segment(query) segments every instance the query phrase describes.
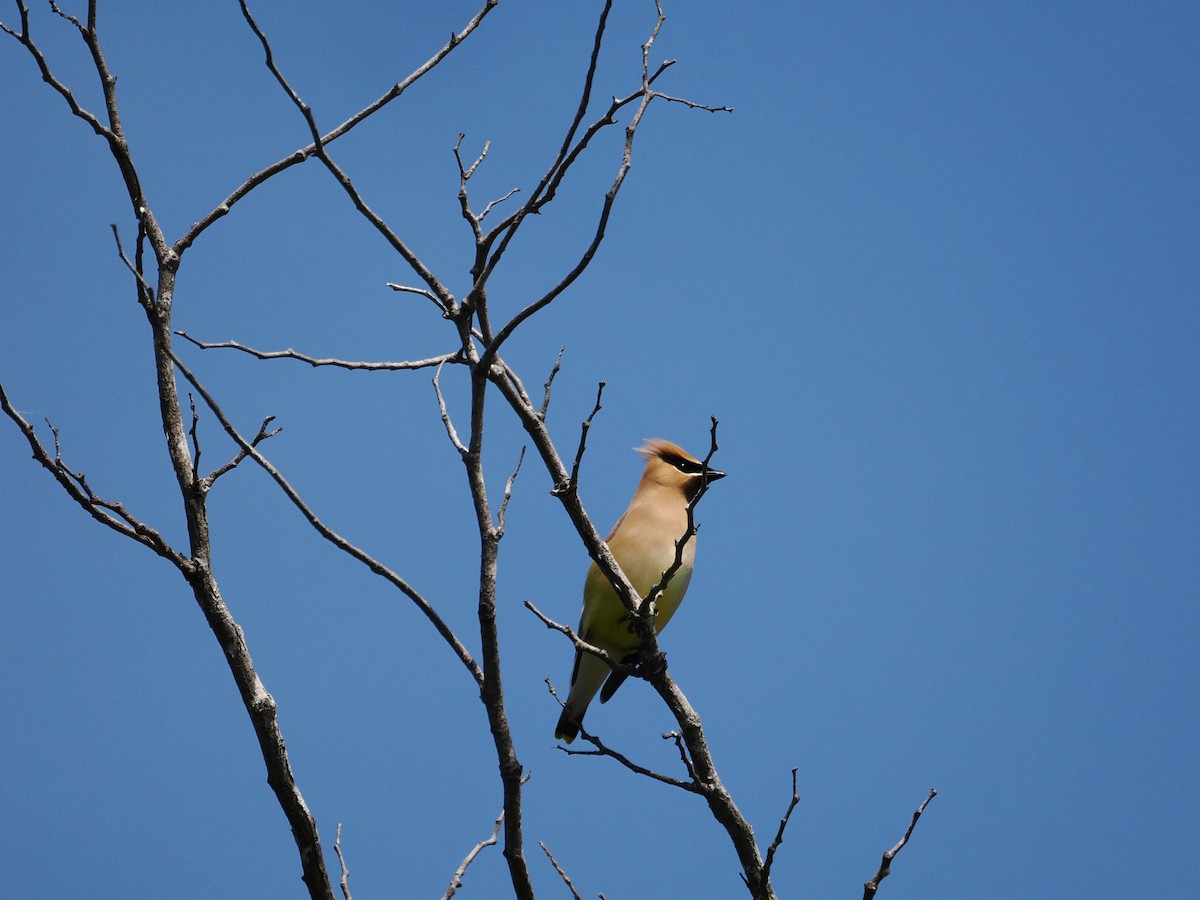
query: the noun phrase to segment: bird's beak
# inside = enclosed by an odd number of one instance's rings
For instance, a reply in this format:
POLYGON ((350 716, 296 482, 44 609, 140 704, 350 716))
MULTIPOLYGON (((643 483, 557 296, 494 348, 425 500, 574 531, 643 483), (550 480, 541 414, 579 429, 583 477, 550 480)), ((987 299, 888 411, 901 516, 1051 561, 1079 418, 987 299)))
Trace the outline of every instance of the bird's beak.
POLYGON ((725 477, 726 473, 715 469, 707 469, 705 473, 706 481, 710 482, 718 480, 725 477))

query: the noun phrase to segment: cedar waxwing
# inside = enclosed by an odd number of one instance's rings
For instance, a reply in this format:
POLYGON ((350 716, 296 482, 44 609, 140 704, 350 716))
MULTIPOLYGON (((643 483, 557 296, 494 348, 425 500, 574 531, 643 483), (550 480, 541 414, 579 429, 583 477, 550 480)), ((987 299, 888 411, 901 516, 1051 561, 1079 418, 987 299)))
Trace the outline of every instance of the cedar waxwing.
MULTIPOLYGON (((644 598, 675 560, 676 544, 688 530, 687 505, 698 493, 706 476, 710 483, 726 474, 709 468, 705 473, 703 464, 681 448, 665 440, 652 439, 636 450, 648 460, 629 506, 606 539, 611 552, 637 593, 644 598)), ((640 639, 630 627, 628 612, 604 574, 593 561, 586 575, 583 607, 577 635, 585 641, 608 652, 619 661, 635 658, 640 639)), ((588 706, 599 690, 602 703, 607 702, 625 679, 595 655, 576 650, 569 695, 554 735, 570 744, 577 735, 588 706)), ((685 544, 681 564, 657 601, 655 632, 661 632, 678 608, 687 589, 693 569, 696 542, 694 536, 685 544)))

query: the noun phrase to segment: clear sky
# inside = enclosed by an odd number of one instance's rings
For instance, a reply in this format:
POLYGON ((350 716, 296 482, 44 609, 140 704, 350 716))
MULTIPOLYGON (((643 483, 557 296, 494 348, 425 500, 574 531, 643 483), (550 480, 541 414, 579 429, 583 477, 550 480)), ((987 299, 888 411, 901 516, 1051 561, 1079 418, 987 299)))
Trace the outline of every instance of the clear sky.
MULTIPOLYGON (((940 790, 880 898, 1179 897, 1193 890, 1200 735, 1200 168, 1200 6, 1190 2, 758 3, 675 1, 652 59, 677 58, 661 89, 735 111, 732 115, 652 106, 605 244, 588 274, 509 345, 506 357, 536 386, 566 346, 549 421, 560 446, 572 449, 601 379, 608 384, 583 469, 582 496, 602 529, 621 513, 638 475, 640 439, 663 436, 703 453, 711 414, 721 419, 716 465, 730 473, 702 502, 699 562, 686 603, 663 638, 674 676, 703 717, 723 777, 765 845, 787 804, 793 766, 801 799, 774 870, 781 897, 856 897, 931 786, 940 790)), ((180 576, 148 552, 91 522, 32 461, 15 427, 0 421, 0 829, 5 891, 20 897, 300 897, 299 864, 226 666, 180 576)), ((219 483, 212 500, 216 573, 279 712, 298 780, 330 850, 340 821, 355 895, 436 897, 501 809, 496 764, 473 683, 409 602, 316 537, 261 472, 247 464, 219 483)), ((152 391, 148 333, 108 227, 133 228, 112 158, 9 39, 1 40, 0 378, 29 420, 59 427, 66 461, 182 547, 184 534, 152 391)), ((566 757, 551 738, 558 710, 542 682, 568 683, 571 649, 520 606, 526 598, 566 623, 576 621, 586 556, 529 458, 515 488, 501 560, 500 610, 509 711, 527 783, 526 848, 540 895, 566 896, 535 843, 545 840, 585 897, 741 897, 735 854, 698 799, 638 778, 606 760, 566 757)), ((328 522, 412 580, 475 648, 473 526, 464 476, 439 422, 429 375, 347 373, 180 348, 244 429, 273 414, 286 429, 265 450, 328 522)), ((481 202, 536 181, 572 115, 599 4, 505 0, 445 66, 332 150, 374 205, 458 294, 467 287, 471 236, 458 211, 452 145, 491 150, 472 187, 481 202)), ((262 187, 187 251, 174 322, 199 338, 354 359, 414 359, 452 349, 452 333, 428 304, 384 287, 414 279, 314 163, 262 187)), ((304 124, 267 74, 235 4, 100 3, 100 26, 147 194, 172 239, 255 171, 307 142, 304 124)), ((281 65, 326 128, 381 94, 468 20, 473 2, 256 5, 281 65)), ((494 309, 512 312, 555 282, 584 245, 619 158, 620 129, 611 129, 555 204, 526 231, 491 290, 494 309)), ((630 683, 587 724, 642 763, 677 773, 669 714, 645 684, 630 683)), ((654 4, 617 0, 598 98, 632 91, 654 4)), ((31 18, 53 68, 92 110, 102 108, 83 45, 69 26, 38 5, 31 18)), ((513 468, 523 436, 497 403, 488 431, 493 492, 513 468)), ((503 896, 504 860, 493 847, 471 867, 461 897, 503 896)), ((201 415, 205 464, 232 454, 211 416, 201 415)), ((461 371, 445 375, 451 413, 464 417, 461 371)))

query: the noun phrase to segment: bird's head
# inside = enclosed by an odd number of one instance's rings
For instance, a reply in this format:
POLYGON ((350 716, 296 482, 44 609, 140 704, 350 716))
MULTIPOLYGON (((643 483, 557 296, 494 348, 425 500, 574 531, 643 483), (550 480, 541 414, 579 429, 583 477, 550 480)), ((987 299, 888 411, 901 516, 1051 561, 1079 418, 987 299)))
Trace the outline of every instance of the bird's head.
POLYGON ((674 443, 660 439, 647 439, 642 447, 636 449, 647 461, 642 480, 679 490, 690 503, 706 481, 710 483, 724 477, 726 473, 711 468, 705 469, 703 463, 674 443))

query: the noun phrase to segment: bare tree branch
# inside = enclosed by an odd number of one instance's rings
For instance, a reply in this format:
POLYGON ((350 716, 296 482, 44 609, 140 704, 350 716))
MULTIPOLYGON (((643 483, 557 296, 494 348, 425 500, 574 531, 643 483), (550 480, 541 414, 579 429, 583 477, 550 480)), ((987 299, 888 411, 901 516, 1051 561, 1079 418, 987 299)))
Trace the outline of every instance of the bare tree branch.
MULTIPOLYGON (((204 479, 207 485, 206 489, 210 489, 217 479, 233 469, 247 457, 247 453, 240 449, 231 460, 212 472, 204 479)), ((275 417, 268 415, 263 421, 256 436, 250 442, 250 446, 255 447, 260 443, 279 434, 283 429, 282 425, 268 432, 267 429, 275 417)))
POLYGON ((233 340, 222 342, 204 342, 181 330, 175 330, 175 334, 203 350, 220 349, 234 349, 262 360, 291 359, 306 363, 313 367, 327 366, 351 370, 378 371, 390 371, 413 370, 435 366, 457 361, 459 356, 457 352, 419 360, 401 361, 352 361, 333 358, 316 358, 296 351, 290 348, 279 351, 261 351, 233 340))
POLYGON ((539 840, 539 845, 549 860, 551 864, 564 883, 570 891, 574 900, 581 900, 580 894, 576 890, 572 881, 557 861, 545 843, 539 840))
POLYGON ((191 425, 189 431, 192 443, 193 450, 192 465, 192 477, 194 481, 200 482, 199 465, 201 454, 201 449, 198 434, 198 430, 199 418, 194 401, 194 397, 189 393, 188 397, 191 416, 191 425))
POLYGON ((632 675, 637 673, 637 668, 626 664, 615 658, 605 650, 589 643, 581 638, 573 629, 551 619, 539 610, 532 602, 525 600, 522 604, 535 615, 548 629, 556 631, 567 637, 577 649, 595 656, 610 666, 614 671, 626 673, 632 675))
POLYGON ((599 381, 594 407, 591 412, 581 425, 581 432, 576 454, 568 481, 565 485, 556 485, 554 491, 569 491, 577 494, 578 486, 578 478, 583 456, 586 449, 586 440, 592 422, 602 407, 601 403, 605 382, 599 381))
MULTIPOLYGON (((333 893, 325 867, 317 826, 294 779, 278 721, 275 702, 257 675, 241 629, 227 608, 211 569, 211 548, 206 503, 207 484, 200 479, 191 455, 172 363, 170 320, 179 256, 168 244, 144 194, 119 115, 115 76, 110 70, 99 43, 96 22, 97 0, 89 0, 87 26, 51 7, 78 30, 89 51, 103 91, 107 124, 80 107, 68 89, 52 75, 45 58, 29 36, 27 9, 17 0, 22 20, 22 34, 5 29, 23 44, 35 60, 45 80, 65 99, 73 114, 87 122, 106 141, 121 174, 139 228, 137 262, 131 265, 118 241, 118 251, 131 270, 141 276, 143 242, 149 240, 157 262, 157 283, 152 289, 143 277, 138 277, 138 294, 151 330, 159 411, 168 453, 179 490, 189 538, 189 558, 170 550, 118 506, 89 498, 82 476, 75 482, 63 466, 55 475, 63 485, 74 484, 73 497, 84 500, 99 520, 114 519, 97 514, 99 508, 113 510, 143 542, 178 565, 223 652, 258 739, 269 783, 290 825, 301 862, 303 879, 311 897, 332 900, 333 893)), ((38 444, 31 430, 23 429, 34 446, 38 444)))
POLYGON ((206 403, 231 439, 236 443, 244 454, 252 459, 267 472, 302 515, 319 534, 332 544, 396 587, 409 598, 426 617, 460 660, 477 683, 482 682, 482 673, 467 649, 424 597, 395 572, 335 532, 319 518, 275 467, 235 428, 216 402, 195 376, 178 357, 173 357, 175 365, 206 403))
MULTIPOLYGON (((119 256, 122 261, 135 277, 139 287, 139 302, 147 311, 153 306, 154 289, 146 280, 141 269, 140 252, 137 266, 126 257, 122 244, 118 227, 114 222, 110 226, 116 242, 119 256)), ((143 235, 144 231, 139 228, 139 235, 143 235)))
POLYGON ((501 538, 504 533, 507 507, 512 495, 512 490, 522 465, 526 451, 526 447, 522 446, 519 457, 513 472, 508 479, 505 485, 501 504, 497 513, 497 532, 501 538))
POLYGON ((769 880, 770 871, 774 861, 776 851, 783 841, 785 831, 792 813, 798 804, 800 800, 797 790, 797 769, 791 769, 792 784, 792 796, 784 815, 781 819, 774 839, 768 848, 763 865, 763 880, 769 880))
POLYGON ((670 740, 675 744, 682 763, 687 771, 690 779, 695 782, 697 777, 691 760, 683 740, 683 735, 677 731, 673 731, 662 734, 664 740, 670 740))
MULTIPOLYGON (((23 0, 16 0, 22 28, 19 32, 0 22, 0 28, 23 45, 33 58, 42 76, 42 80, 62 97, 74 115, 87 123, 97 135, 111 140, 113 136, 111 131, 94 115, 79 105, 72 92, 53 75, 44 56, 32 38, 29 25, 29 11, 23 0)), ((77 20, 67 17, 82 34, 84 30, 77 20)), ((51 4, 53 10, 61 16, 61 12, 51 4)))
MULTIPOLYGON (((693 776, 692 780, 683 780, 657 772, 634 762, 623 754, 605 745, 598 736, 587 731, 583 724, 576 721, 580 736, 594 747, 594 750, 581 750, 560 746, 556 748, 568 756, 602 756, 611 758, 634 773, 692 793, 702 793, 701 787, 694 781, 694 773, 688 765, 689 774, 693 776)), ((561 700, 549 679, 544 679, 549 691, 561 708, 565 708, 565 703, 561 700)))
POLYGON ((427 289, 402 285, 391 282, 385 282, 386 286, 397 292, 416 294, 427 298, 434 303, 445 318, 448 311, 440 299, 427 289))
MULTIPOLYGON (((312 111, 301 99, 275 64, 272 49, 268 39, 253 17, 245 0, 238 0, 243 16, 263 47, 266 65, 281 87, 304 117, 313 139, 313 152, 327 168, 350 198, 358 210, 405 260, 438 299, 448 315, 455 316, 459 305, 450 292, 423 263, 399 236, 367 204, 344 171, 329 156, 312 111)), ((489 6, 499 1, 491 0, 489 6)))
POLYGON ((400 96, 419 79, 432 70, 477 29, 489 12, 498 5, 499 0, 487 0, 461 31, 451 35, 450 39, 424 63, 372 103, 357 112, 341 124, 304 147, 252 175, 229 195, 223 202, 197 222, 176 243, 173 250, 180 255, 211 225, 229 213, 233 206, 258 186, 283 171, 312 157, 320 147, 332 143, 400 96))
POLYGON ((937 794, 937 789, 931 789, 928 795, 913 815, 911 821, 899 842, 883 854, 881 865, 873 877, 864 884, 863 900, 872 900, 875 896, 880 883, 890 874, 890 867, 894 858, 907 843, 913 832, 919 819, 931 801, 937 794))
POLYGON ((479 854, 486 848, 497 844, 500 830, 504 817, 503 809, 496 819, 491 835, 484 840, 476 844, 463 860, 455 872, 448 888, 443 896, 443 900, 450 900, 463 884, 463 879, 467 869, 479 854))
POLYGON ((551 394, 553 382, 560 370, 563 357, 565 350, 565 346, 559 348, 560 349, 553 366, 544 384, 544 398, 541 406, 538 411, 538 416, 544 421, 547 415, 551 399, 551 394))
POLYGON ((348 886, 348 880, 350 873, 345 861, 341 846, 342 828, 342 823, 337 823, 336 836, 334 848, 338 859, 341 871, 341 875, 339 885, 343 895, 344 900, 352 900, 352 896, 348 886))
POLYGON ((525 217, 536 211, 552 200, 558 183, 593 132, 592 128, 574 153, 570 152, 571 145, 589 105, 612 0, 605 0, 596 28, 592 50, 576 112, 558 152, 550 166, 521 209, 502 220, 487 236, 480 246, 481 252, 490 254, 476 275, 477 286, 486 283, 525 217), (500 243, 493 252, 492 246, 499 237, 500 243))
POLYGON ((445 399, 440 387, 440 376, 442 368, 440 364, 435 371, 432 383, 438 404, 441 419, 446 430, 449 440, 463 459, 468 455, 468 449, 460 440, 448 411, 445 399))
POLYGON ((0 406, 24 435, 32 451, 33 458, 49 472, 72 499, 86 512, 100 523, 125 536, 142 544, 184 572, 191 565, 188 559, 169 545, 158 532, 135 517, 119 502, 102 500, 88 486, 85 474, 72 471, 62 460, 57 429, 50 427, 54 437, 54 452, 53 457, 41 442, 32 426, 11 403, 2 383, 0 383, 0 406))

